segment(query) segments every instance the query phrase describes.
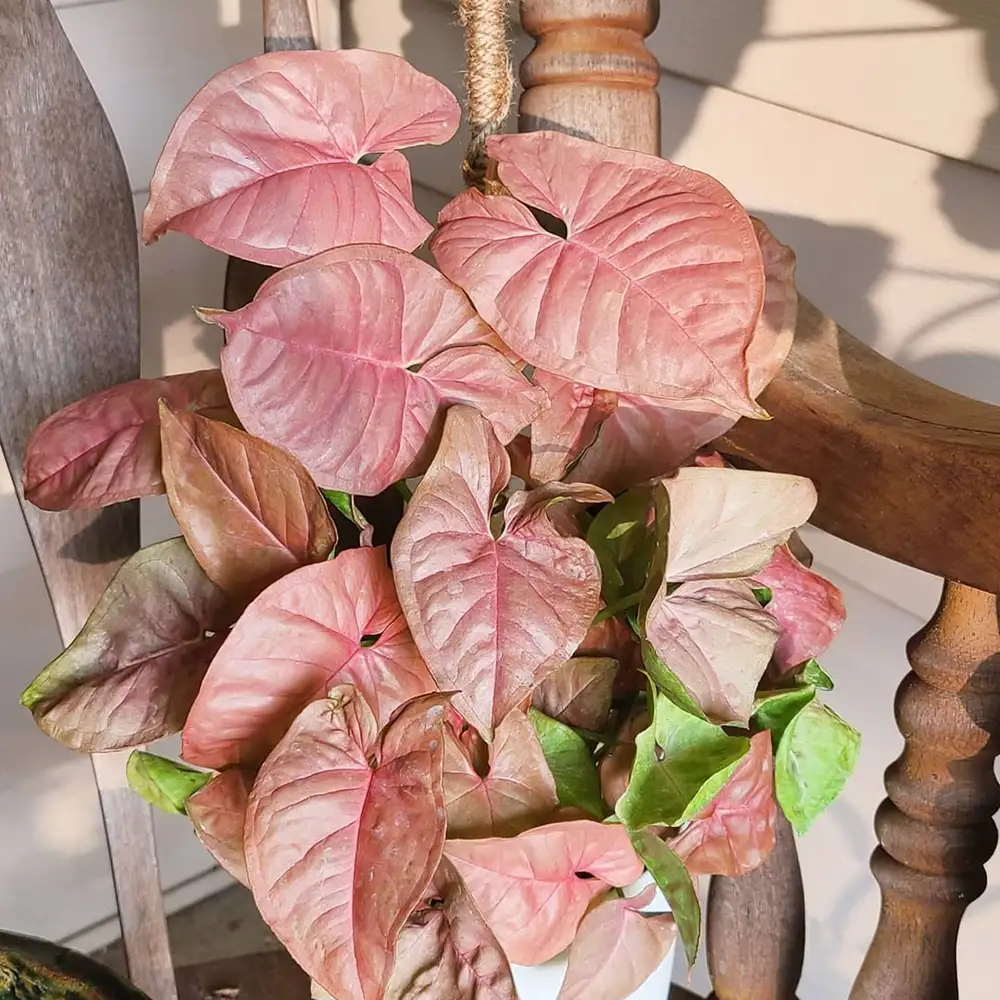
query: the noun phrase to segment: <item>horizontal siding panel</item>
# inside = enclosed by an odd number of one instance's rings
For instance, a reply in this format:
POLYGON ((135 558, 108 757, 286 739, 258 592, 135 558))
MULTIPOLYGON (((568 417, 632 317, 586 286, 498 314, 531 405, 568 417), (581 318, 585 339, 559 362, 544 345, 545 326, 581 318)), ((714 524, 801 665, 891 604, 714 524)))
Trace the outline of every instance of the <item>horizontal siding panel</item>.
POLYGON ((1000 5, 989 0, 838 0, 662 0, 660 24, 649 43, 664 69, 949 156, 1000 169, 1000 5))
POLYGON ((159 153, 178 114, 194 94, 215 73, 262 50, 261 3, 255 0, 164 0, 111 0, 82 6, 66 5, 59 11, 61 22, 100 98, 123 151, 133 190, 146 189, 159 153))

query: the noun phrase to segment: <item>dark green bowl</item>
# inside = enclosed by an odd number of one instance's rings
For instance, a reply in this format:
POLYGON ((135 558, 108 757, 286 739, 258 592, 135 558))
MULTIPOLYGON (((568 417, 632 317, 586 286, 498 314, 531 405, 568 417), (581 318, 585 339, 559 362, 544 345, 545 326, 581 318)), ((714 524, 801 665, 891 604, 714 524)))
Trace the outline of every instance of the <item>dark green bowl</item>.
POLYGON ((146 995, 126 983, 108 969, 87 956, 43 940, 0 931, 0 1000, 150 1000, 146 995))

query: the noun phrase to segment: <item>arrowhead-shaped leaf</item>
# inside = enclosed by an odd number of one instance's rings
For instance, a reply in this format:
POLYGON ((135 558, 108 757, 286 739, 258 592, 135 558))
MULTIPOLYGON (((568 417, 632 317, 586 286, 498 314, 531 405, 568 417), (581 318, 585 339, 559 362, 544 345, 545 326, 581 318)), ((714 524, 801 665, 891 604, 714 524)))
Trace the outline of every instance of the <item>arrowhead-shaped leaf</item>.
POLYGON ((143 219, 143 240, 151 243, 167 230, 181 231, 221 251, 243 259, 283 267, 333 247, 359 243, 381 243, 412 251, 429 235, 432 227, 414 210, 408 162, 395 150, 422 143, 440 144, 451 138, 459 122, 459 106, 447 88, 394 55, 358 50, 267 53, 232 67, 215 76, 193 99, 176 122, 157 165, 143 219), (365 154, 384 153, 369 167, 358 162, 365 154))
POLYGON ((244 832, 249 796, 255 778, 252 772, 239 768, 234 768, 219 773, 205 786, 187 799, 186 810, 196 833, 203 844, 225 870, 244 885, 249 885, 244 850, 244 832))
POLYGON ((555 782, 559 805, 579 808, 598 820, 603 820, 608 813, 603 800, 596 765, 590 748, 582 737, 568 726, 532 708, 528 713, 555 782))
POLYGON ((656 887, 651 885, 639 897, 604 900, 583 918, 570 949, 566 974, 557 1000, 627 1000, 665 960, 674 942, 676 927, 673 917, 666 913, 645 915, 639 911, 650 903, 656 887))
POLYGON ((660 481, 659 488, 666 492, 669 502, 669 526, 663 579, 670 582, 752 576, 767 564, 775 548, 786 542, 792 531, 807 521, 816 504, 816 490, 809 480, 798 476, 724 468, 691 467, 680 469, 674 476, 660 481))
POLYGON ((689 967, 693 966, 697 958, 701 934, 701 909, 699 897, 691 875, 683 861, 669 846, 647 829, 631 833, 633 846, 668 902, 684 947, 689 967))
POLYGON ((511 963, 533 965, 548 961, 571 943, 580 921, 592 901, 612 886, 627 886, 641 875, 643 868, 622 826, 580 819, 538 827, 513 838, 446 841, 445 854, 458 871, 477 908, 487 922, 511 963))
POLYGON ((424 473, 439 439, 445 411, 451 403, 465 403, 483 412, 504 442, 511 440, 546 404, 546 395, 499 352, 495 333, 477 316, 464 294, 425 262, 388 247, 354 246, 328 252, 275 275, 262 286, 254 301, 239 311, 204 313, 228 332, 221 366, 237 413, 246 429, 298 457, 321 487, 374 496, 397 481, 424 473))
POLYGON ((754 575, 754 581, 769 588, 773 596, 766 609, 781 626, 781 634, 774 652, 774 658, 779 669, 784 672, 823 653, 844 624, 846 614, 841 595, 837 587, 800 563, 786 545, 776 549, 769 563, 754 575))
POLYGON ((755 700, 753 719, 755 726, 771 731, 773 747, 777 748, 784 733, 792 719, 815 697, 815 689, 810 683, 792 688, 763 692, 755 700))
POLYGON ((604 729, 611 707, 614 683, 618 668, 617 660, 603 657, 574 656, 545 679, 534 691, 533 706, 548 716, 567 725, 598 732, 604 729))
POLYGON ((204 676, 234 616, 230 597, 207 578, 183 539, 175 538, 143 549, 126 561, 108 586, 76 639, 37 676, 22 696, 21 703, 31 710, 39 727, 51 737, 78 751, 97 752, 139 746, 181 729, 204 676))
POLYGON ((153 379, 144 379, 125 383, 75 402, 47 418, 36 430, 28 442, 22 478, 25 498, 43 509, 95 508, 122 501, 165 492, 161 464, 158 400, 163 399, 174 409, 199 412, 234 421, 221 373, 215 369, 153 379))
POLYGON ((492 746, 486 746, 473 728, 456 736, 449 726, 445 728, 445 792, 449 837, 454 839, 515 835, 545 820, 559 805, 554 780, 534 730, 523 711, 515 710, 498 726, 492 746), (477 770, 476 764, 485 765, 486 773, 481 775, 477 770))
POLYGON ((161 400, 160 421, 164 476, 169 504, 195 556, 209 577, 225 590, 247 603, 266 587, 298 566, 325 560, 333 550, 338 537, 325 501, 301 464, 280 449, 231 426, 189 413, 175 413, 161 400))
POLYGON ((431 248, 442 271, 467 290, 479 312, 519 356, 542 369, 589 386, 674 399, 711 401, 739 414, 761 415, 749 394, 745 353, 762 308, 764 285, 762 258, 750 219, 727 190, 712 178, 659 158, 610 148, 552 131, 491 138, 488 149, 499 165, 500 178, 514 197, 486 197, 473 190, 459 196, 443 209, 431 248), (516 198, 565 220, 566 239, 547 233, 516 198))
POLYGON ((386 990, 385 1000, 518 1000, 509 964, 495 937, 481 917, 454 869, 443 857, 430 888, 434 898, 431 906, 415 910, 399 934, 392 977, 386 990))
POLYGON ((770 733, 762 732, 752 737, 750 749, 713 800, 695 815, 670 846, 684 861, 690 873, 735 877, 750 873, 767 859, 774 847, 777 806, 773 795, 774 773, 770 733))
POLYGON ((268 588, 247 608, 211 666, 183 733, 183 758, 189 762, 218 769, 239 764, 257 766, 273 748, 294 718, 308 703, 322 698, 334 683, 351 683, 360 689, 383 724, 401 703, 431 690, 434 686, 406 625, 382 547, 346 550, 335 559, 296 570, 268 588))
POLYGON ((414 907, 420 902, 440 860, 445 831, 442 761, 443 702, 440 695, 423 696, 405 705, 377 740, 374 716, 353 687, 339 687, 325 700, 308 705, 263 765, 250 797, 245 835, 247 869, 256 904, 267 923, 310 977, 339 1000, 379 1000, 389 980, 397 935, 414 907))
MULTIPOLYGON (((601 424, 600 433, 566 478, 598 484, 616 494, 649 479, 668 474, 685 462, 697 449, 724 434, 737 421, 735 416, 719 407, 659 399, 650 395, 619 394, 616 410, 601 424)), ((795 262, 793 251, 779 243, 759 220, 752 219, 762 253, 766 283, 763 309, 746 354, 750 395, 756 398, 777 374, 791 345, 799 306, 794 276, 795 262)))
POLYGON ((683 583, 669 594, 664 586, 659 589, 646 615, 645 624, 646 637, 660 657, 709 719, 720 724, 748 724, 758 683, 766 670, 780 632, 774 618, 761 608, 749 584, 741 580, 697 580, 683 583))
POLYGON ((541 483, 562 480, 574 462, 594 440, 602 423, 614 412, 617 402, 617 394, 605 390, 595 389, 537 369, 533 379, 546 390, 550 403, 549 408, 541 412, 532 424, 531 441, 530 475, 532 482, 541 483))
POLYGON ((728 736, 721 728, 683 711, 663 694, 656 692, 652 725, 636 736, 636 754, 627 790, 617 803, 615 812, 630 829, 638 829, 654 825, 676 825, 711 799, 729 776, 735 764, 748 752, 748 738, 728 736))
POLYGON ((838 795, 855 767, 860 745, 860 734, 826 706, 814 698, 789 723, 782 736, 775 759, 775 780, 777 799, 784 813, 799 834, 805 833, 817 817, 838 795))
POLYGON ((562 536, 547 516, 547 507, 563 498, 595 503, 609 499, 606 493, 581 484, 576 489, 558 484, 510 497, 505 512, 505 528, 498 540, 492 537, 490 519, 493 501, 510 479, 510 461, 488 422, 474 409, 454 406, 448 413, 441 446, 426 476, 417 488, 392 542, 392 564, 401 602, 417 644, 440 689, 457 691, 453 705, 489 740, 494 729, 545 676, 568 659, 585 636, 600 602, 600 571, 594 554, 582 539, 562 536))
POLYGON ((643 590, 657 543, 651 487, 637 487, 628 491, 598 512, 588 529, 587 540, 596 553, 602 571, 602 594, 610 609, 616 609, 620 602, 626 601, 643 590))
POLYGON ((126 778, 131 789, 148 803, 169 814, 185 815, 185 804, 192 795, 202 789, 213 777, 212 773, 191 768, 179 762, 146 752, 136 750, 129 756, 126 767, 126 778))

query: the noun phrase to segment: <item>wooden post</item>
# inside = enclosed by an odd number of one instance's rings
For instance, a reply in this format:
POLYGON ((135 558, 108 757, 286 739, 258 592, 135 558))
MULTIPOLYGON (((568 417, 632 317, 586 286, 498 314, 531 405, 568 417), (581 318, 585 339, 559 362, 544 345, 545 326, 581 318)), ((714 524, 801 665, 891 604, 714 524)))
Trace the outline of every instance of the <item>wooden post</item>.
POLYGON ((898 688, 895 716, 906 743, 902 755, 886 772, 887 797, 875 817, 880 844, 872 857, 872 869, 883 893, 878 929, 851 994, 852 1000, 958 1000, 956 945, 959 925, 966 907, 986 889, 984 865, 998 844, 992 817, 1000 806, 1000 791, 994 775, 994 761, 1000 747, 1000 639, 995 596, 947 581, 939 607, 930 623, 911 640, 908 650, 912 671, 898 688))
POLYGON ((659 0, 520 0, 522 27, 538 41, 521 66, 520 77, 525 90, 520 102, 520 131, 553 129, 597 140, 606 144, 659 155, 660 146, 659 101, 656 88, 659 80, 659 65, 643 42, 655 26, 659 15, 659 0))

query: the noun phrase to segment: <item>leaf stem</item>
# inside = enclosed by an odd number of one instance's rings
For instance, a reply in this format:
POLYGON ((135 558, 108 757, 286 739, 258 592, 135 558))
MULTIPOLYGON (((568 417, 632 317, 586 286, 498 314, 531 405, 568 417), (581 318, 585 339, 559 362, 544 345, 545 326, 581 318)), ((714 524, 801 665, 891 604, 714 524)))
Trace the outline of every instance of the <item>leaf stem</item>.
POLYGON ((643 592, 638 590, 638 592, 628 595, 609 605, 597 613, 592 621, 592 626, 595 626, 612 617, 638 606, 642 600, 643 592))

